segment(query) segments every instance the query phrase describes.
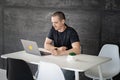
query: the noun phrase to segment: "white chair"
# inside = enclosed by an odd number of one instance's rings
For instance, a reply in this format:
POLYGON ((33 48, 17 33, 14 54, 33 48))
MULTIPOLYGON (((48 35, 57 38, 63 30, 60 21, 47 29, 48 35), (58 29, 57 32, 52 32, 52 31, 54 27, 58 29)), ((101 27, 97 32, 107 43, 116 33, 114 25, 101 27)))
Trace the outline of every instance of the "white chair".
MULTIPOLYGON (((108 79, 112 80, 112 77, 117 76, 115 75, 119 74, 120 70, 120 64, 119 51, 119 47, 117 45, 109 44, 105 44, 100 51, 99 55, 97 56, 101 56, 108 57, 112 58, 112 60, 108 62, 103 64, 100 66, 101 68, 102 73, 103 77, 104 80, 108 79)), ((98 79, 99 80, 100 79, 97 66, 95 67, 90 69, 85 72, 85 75, 88 77, 94 79, 92 80, 98 79)))
POLYGON ((6 70, 2 69, 0 69, 0 79, 3 80, 8 80, 6 76, 6 70))
POLYGON ((40 62, 38 68, 38 73, 37 80, 65 80, 65 78, 61 69, 58 65, 52 63, 44 62, 40 62))

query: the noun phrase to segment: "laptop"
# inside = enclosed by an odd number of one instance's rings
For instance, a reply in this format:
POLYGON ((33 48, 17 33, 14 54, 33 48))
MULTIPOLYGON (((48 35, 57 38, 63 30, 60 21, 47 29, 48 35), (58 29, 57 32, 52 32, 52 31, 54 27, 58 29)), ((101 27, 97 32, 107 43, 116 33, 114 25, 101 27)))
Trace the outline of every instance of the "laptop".
POLYGON ((27 40, 21 39, 22 44, 25 51, 28 53, 41 56, 46 55, 50 55, 50 53, 42 51, 39 50, 38 47, 37 43, 34 41, 27 40))

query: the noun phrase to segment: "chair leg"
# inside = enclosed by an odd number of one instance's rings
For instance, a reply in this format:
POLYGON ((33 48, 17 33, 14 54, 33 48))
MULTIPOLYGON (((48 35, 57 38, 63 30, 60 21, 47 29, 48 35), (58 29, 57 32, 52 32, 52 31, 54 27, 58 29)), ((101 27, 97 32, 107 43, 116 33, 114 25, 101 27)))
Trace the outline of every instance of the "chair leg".
POLYGON ((93 77, 93 80, 100 80, 98 79, 94 79, 93 77))
POLYGON ((112 78, 109 80, 114 80, 112 78))
MULTIPOLYGON (((114 80, 111 78, 109 79, 102 79, 105 80, 114 80)), ((98 79, 94 79, 93 77, 93 80, 100 80, 98 79)))
POLYGON ((105 79, 108 80, 114 80, 111 78, 109 79, 105 79))

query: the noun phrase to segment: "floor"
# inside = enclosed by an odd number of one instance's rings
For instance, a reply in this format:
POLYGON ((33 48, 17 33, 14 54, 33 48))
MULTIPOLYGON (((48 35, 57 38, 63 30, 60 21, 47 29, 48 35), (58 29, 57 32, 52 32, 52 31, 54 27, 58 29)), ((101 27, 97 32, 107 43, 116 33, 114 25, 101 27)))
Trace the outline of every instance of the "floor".
POLYGON ((6 75, 6 70, 0 69, 0 80, 7 80, 6 75))

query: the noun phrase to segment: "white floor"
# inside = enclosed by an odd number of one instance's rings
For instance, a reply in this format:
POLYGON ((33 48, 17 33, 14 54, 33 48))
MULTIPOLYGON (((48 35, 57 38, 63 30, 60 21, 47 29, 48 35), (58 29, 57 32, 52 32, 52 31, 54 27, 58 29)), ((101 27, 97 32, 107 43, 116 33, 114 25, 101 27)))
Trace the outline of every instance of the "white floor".
POLYGON ((6 70, 0 69, 0 80, 7 80, 6 75, 6 70))

